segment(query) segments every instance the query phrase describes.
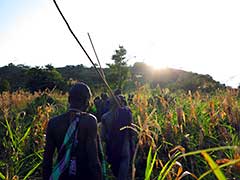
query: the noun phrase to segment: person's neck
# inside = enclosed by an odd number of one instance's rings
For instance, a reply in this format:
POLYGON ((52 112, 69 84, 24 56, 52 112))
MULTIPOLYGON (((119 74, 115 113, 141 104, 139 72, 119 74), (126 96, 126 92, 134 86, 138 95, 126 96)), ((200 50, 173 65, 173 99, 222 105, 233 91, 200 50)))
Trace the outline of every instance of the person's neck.
POLYGON ((80 108, 73 107, 69 107, 69 111, 72 111, 81 112, 84 111, 80 108))

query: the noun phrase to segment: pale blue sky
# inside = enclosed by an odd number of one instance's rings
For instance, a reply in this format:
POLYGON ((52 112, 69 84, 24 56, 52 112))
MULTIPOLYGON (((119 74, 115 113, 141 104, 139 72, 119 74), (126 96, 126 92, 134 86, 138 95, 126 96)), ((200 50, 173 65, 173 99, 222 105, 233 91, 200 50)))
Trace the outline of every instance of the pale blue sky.
POLYGON ((11 27, 11 25, 15 24, 19 16, 24 16, 25 13, 33 11, 39 9, 45 0, 0 0, 0 23, 1 21, 0 29, 1 33, 3 31, 8 31, 11 27))
MULTIPOLYGON (((59 4, 77 36, 90 54, 94 59, 94 57, 86 32, 90 33, 101 61, 103 64, 111 62, 111 56, 118 47, 118 45, 122 45, 127 49, 129 61, 131 64, 137 61, 143 61, 155 67, 169 67, 178 68, 204 74, 210 74, 214 79, 232 86, 236 87, 240 81, 240 10, 240 0, 169 0, 165 1, 159 0, 89 0, 85 1, 73 0, 58 0, 59 4)), ((24 64, 32 66, 40 66, 50 64, 58 67, 68 65, 86 64, 88 67, 90 64, 85 56, 71 36, 51 0, 0 0, 0 67, 11 62, 18 64, 24 64)))

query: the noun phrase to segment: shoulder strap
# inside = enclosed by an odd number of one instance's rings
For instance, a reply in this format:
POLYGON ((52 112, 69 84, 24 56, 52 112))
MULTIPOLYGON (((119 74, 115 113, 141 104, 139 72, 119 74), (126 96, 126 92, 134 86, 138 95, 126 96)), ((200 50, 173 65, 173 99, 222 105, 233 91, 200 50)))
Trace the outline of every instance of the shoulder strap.
POLYGON ((74 142, 76 131, 78 130, 77 126, 78 128, 79 118, 80 120, 79 116, 76 115, 73 119, 65 135, 63 143, 61 146, 58 156, 58 162, 53 169, 53 171, 50 177, 50 180, 52 180, 59 179, 59 178, 64 171, 69 167, 71 158, 71 153, 74 142))

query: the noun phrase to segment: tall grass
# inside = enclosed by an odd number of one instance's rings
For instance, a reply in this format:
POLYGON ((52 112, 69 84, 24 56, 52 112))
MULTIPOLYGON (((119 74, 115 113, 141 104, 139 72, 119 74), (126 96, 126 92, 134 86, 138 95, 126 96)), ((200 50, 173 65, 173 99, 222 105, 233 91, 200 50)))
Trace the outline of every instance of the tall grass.
MULTIPOLYGON (((134 104, 131 106, 134 112, 135 126, 137 130, 137 147, 141 147, 142 151, 138 150, 136 157, 141 157, 141 159, 136 158, 136 164, 142 163, 142 158, 146 162, 145 171, 145 178, 149 180, 149 171, 152 177, 160 177, 160 179, 178 179, 188 175, 197 178, 209 171, 209 168, 212 168, 214 173, 221 177, 221 171, 216 171, 214 168, 221 159, 227 159, 227 162, 235 162, 235 166, 228 166, 228 169, 225 168, 227 178, 240 177, 239 173, 236 169, 239 157, 233 149, 226 151, 220 151, 213 155, 209 155, 203 150, 218 147, 222 150, 221 147, 230 146, 239 146, 239 106, 238 92, 229 90, 218 92, 212 95, 197 92, 193 93, 189 92, 185 93, 172 93, 168 90, 164 89, 156 89, 152 91, 148 88, 141 86, 135 94, 134 104), (180 144, 185 151, 190 153, 193 157, 185 156, 182 163, 178 162, 177 165, 168 159, 168 153, 175 147, 179 147, 180 144), (157 146, 161 146, 156 157, 156 163, 161 164, 160 168, 156 166, 151 168, 149 160, 152 156, 146 155, 150 146, 151 151, 157 146), (174 173, 170 173, 170 169, 176 166, 178 166, 178 172, 174 173), (157 176, 159 171, 163 173, 165 167, 169 171, 157 176), (183 173, 182 167, 186 169, 183 173), (171 168, 167 168, 171 164, 171 168)), ((141 168, 141 166, 136 166, 141 168)))
MULTIPOLYGON (((219 91, 210 95, 199 92, 171 92, 167 89, 158 88, 152 89, 146 86, 139 87, 134 93, 133 103, 130 106, 133 112, 134 122, 132 127, 126 127, 131 129, 136 132, 135 140, 136 144, 135 152, 132 163, 132 179, 144 179, 148 180, 153 179, 174 179, 179 180, 183 178, 190 179, 217 179, 227 179, 240 178, 240 152, 239 148, 240 144, 240 101, 238 91, 233 90, 219 91)), ((41 165, 43 153, 45 131, 48 121, 52 116, 60 114, 66 110, 67 95, 57 92, 51 92, 47 91, 42 93, 38 92, 31 94, 28 92, 18 91, 13 93, 5 92, 0 95, 0 179, 29 179, 41 177, 41 165)))
POLYGON ((1 104, 0 109, 0 136, 1 134, 0 146, 1 150, 0 155, 0 179, 29 179, 30 176, 34 174, 39 174, 36 176, 41 176, 40 165, 41 167, 43 153, 45 128, 49 119, 53 112, 56 108, 56 104, 49 104, 47 101, 47 97, 52 97, 48 94, 46 97, 46 92, 42 93, 37 93, 31 94, 27 92, 22 91, 18 91, 13 93, 5 92, 1 94, 0 99, 1 104))

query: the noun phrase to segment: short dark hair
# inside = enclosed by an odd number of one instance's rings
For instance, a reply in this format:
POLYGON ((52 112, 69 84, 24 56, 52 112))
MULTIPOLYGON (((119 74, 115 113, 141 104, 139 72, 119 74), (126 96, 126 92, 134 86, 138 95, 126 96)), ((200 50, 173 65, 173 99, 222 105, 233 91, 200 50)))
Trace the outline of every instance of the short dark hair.
POLYGON ((101 96, 102 100, 107 100, 108 98, 108 97, 107 93, 101 93, 101 96))
POLYGON ((81 82, 77 83, 70 88, 69 93, 69 99, 70 107, 75 108, 85 106, 89 101, 89 100, 91 97, 92 96, 91 91, 87 84, 83 83, 84 82, 81 82))
POLYGON ((122 94, 121 88, 120 90, 119 88, 114 90, 114 95, 116 96, 122 94))

